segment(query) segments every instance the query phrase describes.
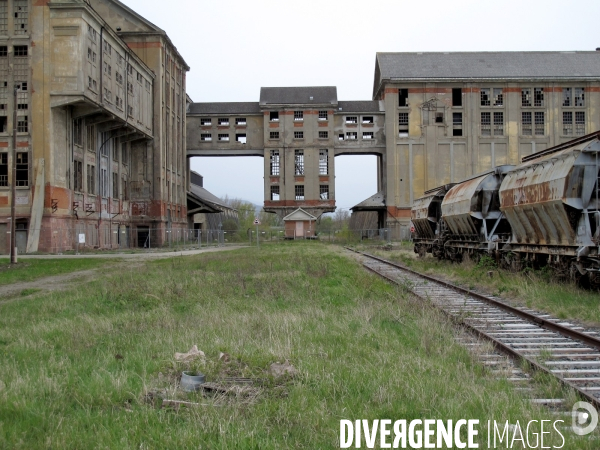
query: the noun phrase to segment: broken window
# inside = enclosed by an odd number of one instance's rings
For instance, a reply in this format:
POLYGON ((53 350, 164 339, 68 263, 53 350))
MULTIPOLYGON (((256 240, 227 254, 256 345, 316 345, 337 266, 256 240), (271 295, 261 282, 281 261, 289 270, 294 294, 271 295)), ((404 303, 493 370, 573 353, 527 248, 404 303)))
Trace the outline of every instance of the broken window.
POLYGON ((236 125, 246 125, 247 123, 246 118, 236 118, 235 121, 236 125))
POLYGON ((530 112, 522 112, 522 134, 525 135, 532 135, 532 113, 530 112))
POLYGON ((294 139, 303 139, 303 131, 295 131, 294 134, 294 139))
POLYGON ((303 111, 294 111, 294 121, 302 121, 303 119, 303 111))
POLYGON ((362 123, 365 124, 372 124, 374 123, 374 119, 373 116, 363 116, 362 119, 362 123))
POLYGON ((522 107, 530 107, 531 105, 531 89, 529 88, 523 88, 522 91, 521 95, 522 99, 522 107))
POLYGON ((564 107, 568 107, 572 106, 572 89, 570 88, 564 88, 562 89, 563 95, 563 101, 562 106, 564 107))
POLYGON ((14 0, 14 34, 19 35, 28 34, 28 0, 14 0))
POLYGON ((501 88, 494 88, 493 91, 493 102, 494 100, 493 106, 503 106, 503 89, 501 88))
POLYGON ((90 194, 94 195, 96 194, 95 187, 95 166, 90 164, 87 164, 87 193, 90 194))
POLYGON ((205 133, 201 134, 201 141, 212 141, 212 134, 208 133, 205 133))
POLYGON ((23 187, 29 186, 29 152, 16 152, 16 186, 23 187))
POLYGON ((229 134, 218 134, 218 140, 221 141, 229 141, 229 134))
POLYGON ((236 134, 236 142, 243 143, 241 144, 246 144, 246 134, 244 133, 240 133, 236 134))
POLYGON ((75 119, 73 122, 73 143, 78 146, 82 147, 83 145, 83 125, 82 120, 80 117, 79 119, 75 119))
POLYGON ((319 111, 318 114, 318 120, 328 120, 328 112, 326 111, 319 111))
POLYGON ((304 175, 304 151, 300 149, 296 149, 295 152, 294 166, 295 170, 295 175, 304 175))
POLYGON ((436 112, 435 117, 435 123, 444 123, 444 114, 441 112, 436 112))
POLYGON ((356 140, 357 138, 357 132, 346 132, 346 139, 349 140, 356 140))
POLYGON ((279 112, 277 111, 271 111, 270 114, 270 121, 275 122, 279 121, 279 112))
POLYGON ((83 174, 83 162, 81 161, 75 160, 74 163, 74 168, 73 187, 74 191, 80 192, 83 191, 83 182, 82 178, 83 174))
POLYGON ((374 135, 374 133, 372 132, 363 132, 362 135, 362 139, 367 140, 369 140, 373 139, 374 135))
POLYGON ((345 123, 348 124, 357 124, 358 122, 358 117, 356 116, 347 116, 345 119, 345 123))
POLYGON ((543 112, 534 112, 534 134, 537 135, 544 135, 545 133, 545 119, 544 117, 545 113, 543 112))
POLYGON ((24 45, 25 46, 14 46, 14 56, 21 57, 29 55, 28 54, 28 46, 24 45))
POLYGON ((543 107, 544 105, 544 97, 543 88, 534 88, 534 106, 537 107, 543 107))
POLYGON ((328 131, 319 131, 319 139, 327 139, 328 137, 328 131))
POLYGON ((295 200, 304 200, 304 185, 295 185, 295 200))
POLYGON ((3 187, 7 187, 8 185, 8 155, 5 151, 4 153, 0 153, 0 186, 3 187))
MULTIPOLYGON (((573 112, 571 111, 563 111, 562 116, 562 129, 563 135, 565 135, 569 136, 573 134, 573 112)), ((564 93, 564 88, 563 90, 563 95, 564 93)), ((564 105, 564 101, 563 102, 563 107, 564 105)), ((564 99, 564 95, 563 98, 564 99)))
POLYGON ((118 173, 114 172, 112 174, 112 198, 117 199, 118 199, 119 186, 118 185, 119 178, 118 173))
POLYGON ((279 132, 277 131, 271 131, 269 135, 269 138, 272 139, 279 139, 279 132))
POLYGON ((0 116, 0 132, 2 133, 6 133, 7 131, 7 117, 5 116, 0 116))
POLYGON ((126 175, 122 175, 122 199, 125 200, 128 198, 128 186, 127 182, 126 175))
POLYGON ((108 196, 108 176, 107 169, 101 168, 100 171, 100 176, 99 180, 100 184, 100 194, 103 198, 108 196))
POLYGON ((399 102, 399 107, 407 107, 408 105, 408 89, 400 89, 398 90, 399 102))
POLYGON ((210 118, 201 118, 200 121, 201 121, 201 125, 204 126, 211 125, 212 121, 212 119, 210 118))
POLYGON ((399 137, 408 137, 408 113, 399 113, 399 137))
POLYGON ((218 125, 229 125, 229 118, 218 118, 218 125))
POLYGON ((279 150, 271 150, 270 153, 270 175, 279 175, 280 173, 280 157, 279 150))
POLYGON ((491 102, 490 101, 490 89, 488 88, 481 88, 480 93, 480 102, 481 106, 490 106, 491 102))
POLYGON ((462 136, 462 113, 455 113, 457 112, 453 113, 453 136, 462 136))
POLYGON ((345 134, 342 133, 338 134, 338 139, 339 141, 343 141, 344 139, 344 135, 345 134))
POLYGON ((503 135, 503 127, 504 123, 503 116, 503 112, 494 112, 493 114, 494 126, 494 130, 493 132, 494 136, 499 136, 503 135))
POLYGON ((575 114, 575 134, 578 135, 584 135, 585 133, 585 112, 581 111, 576 111, 575 114))
POLYGON ((575 88, 574 91, 574 106, 577 107, 583 107, 584 105, 584 88, 575 88))
POLYGON ((327 185, 320 185, 319 188, 319 195, 321 200, 328 200, 329 198, 329 186, 327 185))
POLYGON ((489 112, 481 112, 481 136, 491 136, 491 113, 489 112))
POLYGON ((460 88, 452 88, 452 106, 457 107, 463 106, 462 105, 462 89, 460 88))
POLYGON ((279 201, 280 199, 280 187, 279 185, 275 185, 270 187, 270 197, 271 201, 279 201))
POLYGON ((28 131, 28 116, 19 116, 17 122, 17 132, 22 133, 27 133, 28 131))
POLYGON ((320 149, 319 152, 319 174, 322 175, 328 175, 328 150, 326 149, 320 149))

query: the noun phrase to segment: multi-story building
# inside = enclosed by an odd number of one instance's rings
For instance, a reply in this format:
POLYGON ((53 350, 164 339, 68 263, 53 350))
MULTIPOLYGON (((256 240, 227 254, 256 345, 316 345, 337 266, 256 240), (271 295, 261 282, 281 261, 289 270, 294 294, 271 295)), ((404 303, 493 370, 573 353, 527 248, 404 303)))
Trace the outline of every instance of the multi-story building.
POLYGON ((454 182, 503 164, 518 164, 522 157, 600 129, 600 51, 577 52, 495 52, 447 53, 377 53, 373 97, 385 104, 386 122, 385 127, 386 143, 383 198, 387 209, 387 225, 408 223, 412 202, 427 190, 450 182, 454 182))
POLYGON ((172 226, 186 227, 187 164, 185 157, 185 72, 189 69, 164 32, 148 22, 116 0, 37 2, 29 0, 0 1, 0 138, 0 251, 7 252, 10 214, 9 185, 16 183, 17 245, 20 251, 61 251, 74 248, 77 243, 103 248, 123 246, 147 239, 153 229, 160 231, 172 226), (14 181, 10 169, 13 163, 13 129, 16 134, 15 162, 17 175, 14 181), (15 110, 17 119, 14 124, 12 117, 15 110))
POLYGON ((600 52, 485 52, 463 53, 377 53, 372 101, 339 102, 333 87, 262 88, 259 103, 214 103, 192 104, 188 116, 188 155, 254 155, 264 157, 264 209, 284 216, 299 207, 316 217, 335 208, 334 156, 345 154, 377 154, 377 193, 354 207, 354 211, 378 211, 378 226, 392 228, 396 237, 407 236, 411 204, 428 189, 459 180, 503 164, 519 164, 521 157, 600 129, 600 52))
POLYGON ((335 210, 335 181, 334 156, 348 154, 369 154, 382 155, 385 150, 384 128, 384 115, 379 101, 338 101, 336 87, 261 87, 260 102, 228 103, 192 103, 188 111, 187 147, 189 156, 259 156, 264 158, 264 211, 278 214, 282 219, 296 209, 301 208, 316 217, 335 210))

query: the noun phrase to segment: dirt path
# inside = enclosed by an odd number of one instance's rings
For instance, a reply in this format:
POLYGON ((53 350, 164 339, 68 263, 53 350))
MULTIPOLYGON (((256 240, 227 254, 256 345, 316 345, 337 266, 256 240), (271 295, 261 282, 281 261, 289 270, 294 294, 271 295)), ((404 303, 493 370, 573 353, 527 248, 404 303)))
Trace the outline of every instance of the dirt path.
MULTIPOLYGON (((76 284, 87 282, 98 278, 103 275, 104 267, 78 271, 41 278, 31 281, 14 283, 0 286, 0 299, 7 298, 4 300, 0 300, 0 304, 27 298, 42 291, 51 291, 67 289, 76 284), (19 295, 26 290, 33 290, 30 294, 19 295)), ((50 255, 20 256, 19 259, 33 259, 37 258, 46 259, 73 258, 99 258, 122 259, 127 260, 108 267, 111 271, 120 267, 129 269, 140 264, 146 260, 193 255, 203 253, 231 250, 242 248, 242 246, 232 246, 230 247, 217 247, 195 250, 176 252, 165 252, 121 254, 69 255, 50 255)))

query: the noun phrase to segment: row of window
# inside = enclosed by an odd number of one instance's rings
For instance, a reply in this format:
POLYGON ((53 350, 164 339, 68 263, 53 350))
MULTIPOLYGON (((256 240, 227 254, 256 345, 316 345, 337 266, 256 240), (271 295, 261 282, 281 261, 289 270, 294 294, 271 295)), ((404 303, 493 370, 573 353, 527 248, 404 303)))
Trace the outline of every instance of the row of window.
MULTIPOLYGON (((305 200, 305 185, 294 185, 295 201, 301 201, 305 200)), ((280 185, 272 185, 270 188, 270 199, 273 201, 280 201, 280 185)), ((329 200, 329 185, 319 185, 319 198, 322 200, 329 200)))
MULTIPOLYGON (((16 175, 15 186, 20 187, 29 187, 29 152, 16 152, 16 175)), ((8 187, 8 153, 4 152, 0 154, 0 187, 8 187)))
MULTIPOLYGON (((294 154, 294 174, 300 176, 304 175, 304 149, 295 149, 294 154)), ((276 176, 280 175, 280 150, 270 150, 270 175, 276 176)), ((328 175, 328 170, 329 154, 327 149, 319 149, 319 175, 328 175)))
MULTIPOLYGON (((341 132, 338 136, 339 140, 358 140, 358 132, 347 132, 345 134, 341 132)), ((374 139, 374 132, 362 132, 362 139, 366 140, 370 140, 374 139)), ((269 134, 269 139, 275 140, 280 138, 280 131, 271 131, 269 134)), ((318 134, 319 139, 329 139, 329 131, 319 131, 318 134)), ((294 139, 304 139, 304 131, 294 131, 294 139)))
MULTIPOLYGON (((28 116, 17 116, 17 133, 27 133, 29 130, 28 116)), ((8 132, 7 123, 7 116, 0 116, 0 133, 4 133, 8 132)))
MULTIPOLYGON (((545 112, 541 111, 523 111, 521 114, 521 121, 522 125, 521 130, 522 135, 545 135, 545 112)), ((504 136, 504 112, 495 112, 481 112, 480 131, 482 136, 504 136)), ((562 134, 568 136, 585 134, 585 111, 563 111, 562 116, 562 134)), ((462 128, 463 122, 462 113, 458 112, 452 112, 452 118, 453 136, 462 136, 462 128)), ((408 137, 408 113, 399 113, 399 137, 408 137)), ((443 113, 437 113, 442 115, 436 116, 436 122, 443 123, 443 113)))
MULTIPOLYGON (((26 45, 17 45, 13 46, 13 55, 17 57, 21 57, 28 56, 28 46, 26 45)), ((8 47, 6 46, 0 46, 0 57, 7 57, 8 55, 8 47)))
MULTIPOLYGON (((562 90, 562 107, 585 107, 585 87, 564 87, 562 90)), ((544 107, 544 87, 538 88, 535 87, 531 88, 521 88, 521 107, 544 107)), ((504 98, 503 88, 480 88, 480 106, 489 107, 487 106, 498 107, 504 106, 503 102, 504 98)), ((462 88, 452 88, 452 106, 457 107, 462 106, 462 88)), ((408 107, 408 89, 399 89, 399 107, 408 107)))
MULTIPOLYGON (((217 118, 217 124, 223 126, 227 126, 230 124, 229 120, 231 119, 227 118, 217 118)), ((235 124, 241 126, 243 126, 247 124, 247 120, 243 117, 238 117, 240 118, 235 118, 235 124)), ((201 125, 204 126, 208 126, 212 125, 212 118, 201 118, 201 125)))
MULTIPOLYGON (((119 182, 119 174, 113 171, 112 176, 112 198, 118 199, 119 195, 119 192, 121 192, 123 200, 127 199, 128 193, 126 176, 124 174, 121 179, 121 185, 119 182)), ((97 195, 96 186, 96 166, 92 164, 86 164, 86 192, 93 195, 97 195)), ((84 192, 83 177, 83 161, 74 160, 74 172, 73 189, 77 192, 84 192)), ((108 188, 109 188, 108 173, 107 169, 100 169, 100 182, 98 187, 101 196, 105 197, 109 197, 108 188)))
MULTIPOLYGON (((345 116, 345 124, 359 124, 359 116, 345 116)), ((361 124, 374 124, 374 116, 361 116, 361 124)), ((217 125, 222 126, 227 126, 231 123, 229 118, 217 118, 217 125)), ((275 122, 279 121, 279 112, 273 110, 270 114, 270 121, 275 122)), ((303 121, 303 111, 294 111, 294 121, 303 121)), ((202 126, 208 126, 212 125, 212 118, 201 118, 200 120, 202 126)), ((235 118, 235 125, 238 126, 247 124, 246 118, 242 117, 238 118, 235 118)), ((319 120, 328 120, 328 111, 319 111, 319 120)))

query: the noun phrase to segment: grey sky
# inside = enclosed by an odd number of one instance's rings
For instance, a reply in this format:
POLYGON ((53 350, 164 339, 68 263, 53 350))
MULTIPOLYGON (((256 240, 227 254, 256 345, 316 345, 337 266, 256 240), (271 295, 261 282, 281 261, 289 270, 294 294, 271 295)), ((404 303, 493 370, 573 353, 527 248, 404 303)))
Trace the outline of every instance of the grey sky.
MULTIPOLYGON (((449 51, 495 51, 592 50, 600 46, 600 35, 597 31, 600 1, 513 0, 507 1, 466 0, 447 1, 365 0, 307 0, 295 1, 253 0, 224 0, 214 1, 192 0, 121 0, 128 6, 166 31, 191 68, 187 75, 187 91, 194 102, 258 101, 261 86, 336 86, 339 100, 366 100, 372 98, 374 64, 376 52, 449 51)), ((261 203, 263 199, 263 158, 193 158, 192 168, 204 175, 206 188, 219 197, 227 195, 261 203)), ((345 156, 336 158, 336 205, 347 209, 376 192, 376 168, 374 156, 345 156)))

